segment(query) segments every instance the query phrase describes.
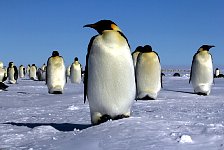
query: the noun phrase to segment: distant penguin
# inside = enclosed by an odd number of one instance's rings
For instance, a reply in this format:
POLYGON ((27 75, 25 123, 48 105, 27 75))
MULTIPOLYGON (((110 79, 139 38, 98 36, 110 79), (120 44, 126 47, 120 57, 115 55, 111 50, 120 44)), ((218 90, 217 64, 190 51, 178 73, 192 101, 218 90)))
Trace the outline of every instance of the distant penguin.
POLYGON ((3 62, 0 62, 0 82, 4 82, 7 78, 7 74, 5 68, 2 67, 4 67, 3 62))
POLYGON ((212 56, 209 52, 209 49, 215 46, 211 45, 202 45, 194 56, 192 61, 190 77, 189 83, 191 82, 194 89, 194 92, 200 95, 209 95, 211 90, 211 87, 213 83, 213 69, 212 56))
POLYGON ((220 71, 217 67, 215 70, 215 77, 218 78, 220 74, 220 71))
POLYGON ((46 79, 46 66, 44 63, 41 68, 38 68, 37 73, 37 77, 39 81, 45 81, 46 79))
POLYGON ((102 20, 92 24, 88 24, 83 27, 89 27, 95 29, 99 34, 91 38, 90 42, 88 46, 88 52, 86 58, 86 64, 84 82, 84 103, 87 96, 89 103, 91 116, 91 120, 92 124, 97 124, 102 123, 110 119, 119 119, 130 116, 132 104, 133 104, 136 94, 135 76, 134 71, 134 67, 129 45, 126 37, 115 23, 109 20, 102 20))
POLYGON ((79 84, 81 81, 82 71, 81 73, 82 68, 81 70, 82 67, 80 63, 79 62, 77 57, 75 57, 74 61, 71 66, 70 69, 70 77, 71 83, 75 83, 79 84))
POLYGON ((46 64, 44 63, 41 67, 42 72, 43 71, 46 71, 46 64))
POLYGON ((8 82, 11 84, 13 84, 17 83, 18 75, 18 70, 16 66, 15 67, 13 62, 10 62, 7 69, 8 78, 8 82))
POLYGON ((71 65, 69 65, 66 69, 66 76, 70 78, 70 69, 71 65))
POLYGON ((37 80, 37 75, 36 77, 37 72, 37 68, 35 64, 32 64, 31 68, 30 66, 30 71, 29 78, 32 80, 37 80))
POLYGON ((137 58, 139 54, 141 50, 142 52, 143 47, 142 46, 138 46, 132 54, 133 61, 134 65, 134 67, 136 67, 137 59, 137 58))
POLYGON ((46 74, 46 83, 48 88, 48 92, 51 94, 62 94, 63 92, 64 86, 66 82, 66 72, 63 57, 59 55, 58 51, 53 51, 52 56, 48 59, 47 63, 46 74))
POLYGON ((26 72, 29 77, 30 75, 30 65, 29 63, 26 69, 26 72))
POLYGON ((9 86, 6 85, 2 82, 0 82, 0 91, 3 91, 1 90, 5 91, 6 91, 6 90, 9 86))
POLYGON ((137 93, 137 99, 143 99, 147 100, 156 99, 159 92, 162 86, 161 70, 160 59, 158 55, 155 51, 152 51, 152 47, 146 44, 138 56, 137 58, 136 69, 136 73, 137 93))
POLYGON ((22 65, 20 65, 19 70, 19 76, 20 78, 24 78, 25 76, 25 67, 22 65))

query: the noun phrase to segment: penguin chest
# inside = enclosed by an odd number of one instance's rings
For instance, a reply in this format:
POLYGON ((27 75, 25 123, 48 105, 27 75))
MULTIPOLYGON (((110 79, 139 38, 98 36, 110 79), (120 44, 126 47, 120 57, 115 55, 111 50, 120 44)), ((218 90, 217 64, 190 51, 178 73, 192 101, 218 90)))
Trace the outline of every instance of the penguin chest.
POLYGON ((161 87, 161 68, 158 56, 154 53, 150 52, 152 53, 143 53, 139 55, 136 67, 136 72, 137 86, 138 90, 147 91, 153 90, 154 91, 159 91, 161 87))
POLYGON ((130 108, 135 96, 135 85, 134 68, 132 58, 129 47, 127 42, 121 41, 116 36, 110 35, 114 38, 111 39, 108 37, 105 39, 98 36, 94 41, 89 55, 88 64, 88 84, 87 95, 90 105, 91 111, 99 111, 104 114, 105 113, 113 115, 121 112, 119 111, 126 111, 130 110, 130 108))
POLYGON ((47 68, 47 78, 48 84, 55 86, 58 85, 64 85, 65 83, 65 68, 63 59, 59 57, 60 58, 53 58, 49 59, 49 62, 47 68))
POLYGON ((14 80, 14 75, 15 71, 14 68, 9 68, 9 80, 14 80))
POLYGON ((212 84, 213 80, 213 67, 211 55, 204 53, 200 53, 196 55, 192 65, 193 65, 192 68, 192 82, 197 83, 195 84, 204 83, 208 83, 212 84))

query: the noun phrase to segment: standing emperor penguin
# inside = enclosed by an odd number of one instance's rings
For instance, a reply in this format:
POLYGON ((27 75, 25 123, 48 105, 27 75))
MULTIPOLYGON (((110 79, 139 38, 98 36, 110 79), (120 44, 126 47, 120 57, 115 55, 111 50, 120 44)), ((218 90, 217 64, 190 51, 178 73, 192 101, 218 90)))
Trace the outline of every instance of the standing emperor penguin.
POLYGON ((7 69, 8 79, 8 80, 10 84, 15 84, 17 82, 18 76, 18 70, 16 66, 15 67, 13 62, 10 62, 7 69))
POLYGON ((64 86, 66 82, 66 75, 64 61, 62 56, 59 56, 59 55, 58 51, 53 51, 52 56, 48 59, 47 63, 46 74, 46 83, 48 88, 48 92, 51 94, 62 94, 63 92, 64 86))
POLYGON ((157 98, 158 93, 160 90, 162 86, 161 67, 160 63, 160 59, 158 55, 155 51, 153 51, 151 46, 147 45, 145 45, 143 49, 140 52, 137 58, 136 69, 136 73, 137 93, 137 99, 153 100, 157 98))
POLYGON ((26 69, 26 72, 29 77, 30 73, 30 65, 29 63, 26 69))
POLYGON ((22 65, 20 65, 19 70, 19 76, 20 78, 24 78, 25 76, 25 67, 22 65))
POLYGON ((37 68, 35 64, 32 64, 32 66, 30 68, 29 78, 32 80, 36 80, 37 78, 36 73, 37 75, 37 68))
POLYGON ((127 39, 118 26, 113 22, 109 20, 102 20, 92 24, 88 24, 83 27, 89 27, 95 29, 99 34, 91 38, 90 42, 88 46, 88 52, 86 58, 86 63, 84 81, 84 103, 87 96, 89 103, 91 116, 91 120, 92 124, 99 124, 111 119, 113 120, 120 119, 125 117, 129 117, 131 112, 131 107, 134 101, 136 94, 135 76, 134 71, 134 67, 129 45, 127 39))
POLYGON ((216 46, 210 45, 202 45, 198 50, 196 54, 194 55, 191 67, 191 71, 190 76, 189 83, 191 82, 194 89, 194 92, 198 94, 199 95, 203 95, 205 96, 210 94, 212 83, 213 85, 213 77, 214 79, 213 71, 213 67, 212 56, 209 52, 209 49, 216 46))
POLYGON ((0 82, 4 82, 7 78, 7 74, 3 64, 4 63, 0 61, 0 82))
POLYGON ((140 52, 141 50, 142 52, 143 47, 142 46, 138 46, 132 54, 132 55, 134 66, 136 69, 137 58, 140 52))
POLYGON ((71 65, 69 65, 66 69, 66 77, 70 78, 70 71, 71 65))
POLYGON ((38 68, 37 73, 37 77, 39 81, 45 81, 46 79, 46 67, 45 63, 44 63, 41 68, 38 68))
POLYGON ((81 70, 82 67, 80 63, 79 62, 77 57, 75 57, 74 61, 71 66, 70 69, 70 77, 71 83, 75 83, 79 84, 81 81, 82 71, 81 73, 82 68, 81 70))

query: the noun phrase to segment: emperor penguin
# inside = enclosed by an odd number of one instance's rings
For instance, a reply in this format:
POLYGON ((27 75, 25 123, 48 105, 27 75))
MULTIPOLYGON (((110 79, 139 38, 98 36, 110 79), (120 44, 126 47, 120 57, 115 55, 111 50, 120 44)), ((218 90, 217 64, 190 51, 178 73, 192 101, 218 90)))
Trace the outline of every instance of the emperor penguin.
POLYGON ((89 103, 91 116, 91 120, 92 124, 98 124, 111 120, 120 119, 125 117, 129 117, 131 113, 131 108, 135 98, 136 94, 136 87, 135 80, 134 67, 129 44, 127 39, 120 29, 115 23, 110 20, 101 20, 93 24, 88 24, 83 27, 89 27, 95 29, 99 34, 92 37, 89 43, 88 48, 88 52, 86 56, 86 63, 84 81, 84 103, 87 97, 89 103))
POLYGON ((59 52, 57 51, 53 51, 52 54, 51 58, 50 56, 47 62, 46 75, 46 83, 48 88, 48 92, 51 94, 62 94, 63 92, 64 87, 66 82, 66 73, 65 69, 64 60, 62 56, 59 56, 59 52))
POLYGON ((17 83, 18 75, 18 70, 16 66, 15 67, 13 62, 9 62, 9 64, 7 70, 8 77, 8 81, 10 84, 14 84, 17 83))
POLYGON ((66 75, 69 79, 70 77, 70 69, 71 65, 69 65, 66 69, 66 75))
POLYGON ((142 46, 138 46, 132 54, 133 61, 134 65, 134 67, 136 67, 137 59, 137 58, 139 54, 141 50, 142 52, 143 47, 142 46))
POLYGON ((216 67, 214 76, 217 78, 218 78, 220 74, 220 70, 217 68, 216 67))
POLYGON ((161 70, 160 59, 158 55, 155 51, 153 51, 151 46, 149 45, 145 45, 143 49, 140 52, 137 58, 136 69, 136 73, 137 93, 137 99, 153 100, 157 98, 158 94, 161 89, 162 85, 162 77, 161 70))
POLYGON ((40 67, 42 68, 38 68, 37 73, 37 77, 39 81, 45 81, 46 79, 46 67, 45 63, 40 67))
POLYGON ((81 82, 82 74, 82 70, 81 72, 82 68, 81 70, 82 67, 80 63, 79 62, 77 57, 75 57, 74 61, 71 66, 70 69, 70 77, 71 83, 75 83, 78 84, 81 82))
POLYGON ((26 69, 26 72, 29 77, 30 73, 30 65, 29 63, 26 69))
POLYGON ((0 82, 4 82, 7 78, 7 74, 3 64, 4 63, 0 61, 0 82))
POLYGON ((192 85, 195 93, 196 93, 199 95, 205 95, 203 96, 209 95, 211 91, 211 87, 213 83, 214 78, 213 71, 213 67, 212 56, 209 52, 209 49, 216 46, 210 45, 202 45, 198 50, 194 56, 192 62, 190 76, 189 83, 191 82, 192 85))
POLYGON ((37 78, 36 73, 37 75, 37 68, 35 64, 32 64, 32 66, 30 68, 29 78, 32 80, 36 80, 37 78))
POLYGON ((19 70, 19 76, 20 78, 24 78, 25 76, 25 67, 22 65, 20 65, 19 70))

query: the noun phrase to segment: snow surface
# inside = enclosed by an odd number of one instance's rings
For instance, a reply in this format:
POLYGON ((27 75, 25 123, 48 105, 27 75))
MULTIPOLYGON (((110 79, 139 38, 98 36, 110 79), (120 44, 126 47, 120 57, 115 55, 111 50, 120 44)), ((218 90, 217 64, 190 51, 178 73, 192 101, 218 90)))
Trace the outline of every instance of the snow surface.
POLYGON ((134 150, 140 149, 167 150, 179 149, 184 150, 194 149, 219 150, 224 149, 224 79, 216 79, 210 96, 200 96, 192 93, 193 89, 188 83, 189 74, 179 77, 164 76, 163 81, 164 87, 159 94, 157 100, 145 101, 135 101, 132 110, 132 116, 121 120, 111 121, 95 126, 91 126, 88 101, 85 105, 83 102, 83 84, 76 85, 69 82, 65 86, 64 94, 60 95, 56 95, 48 94, 47 86, 41 81, 34 81, 26 79, 19 79, 18 84, 13 85, 9 85, 8 91, 0 91, 0 149, 8 149, 15 150, 26 149, 30 150, 43 149, 58 149, 69 150, 71 149, 84 150, 90 149, 95 150, 103 150, 107 149, 114 150, 123 149, 134 150))

